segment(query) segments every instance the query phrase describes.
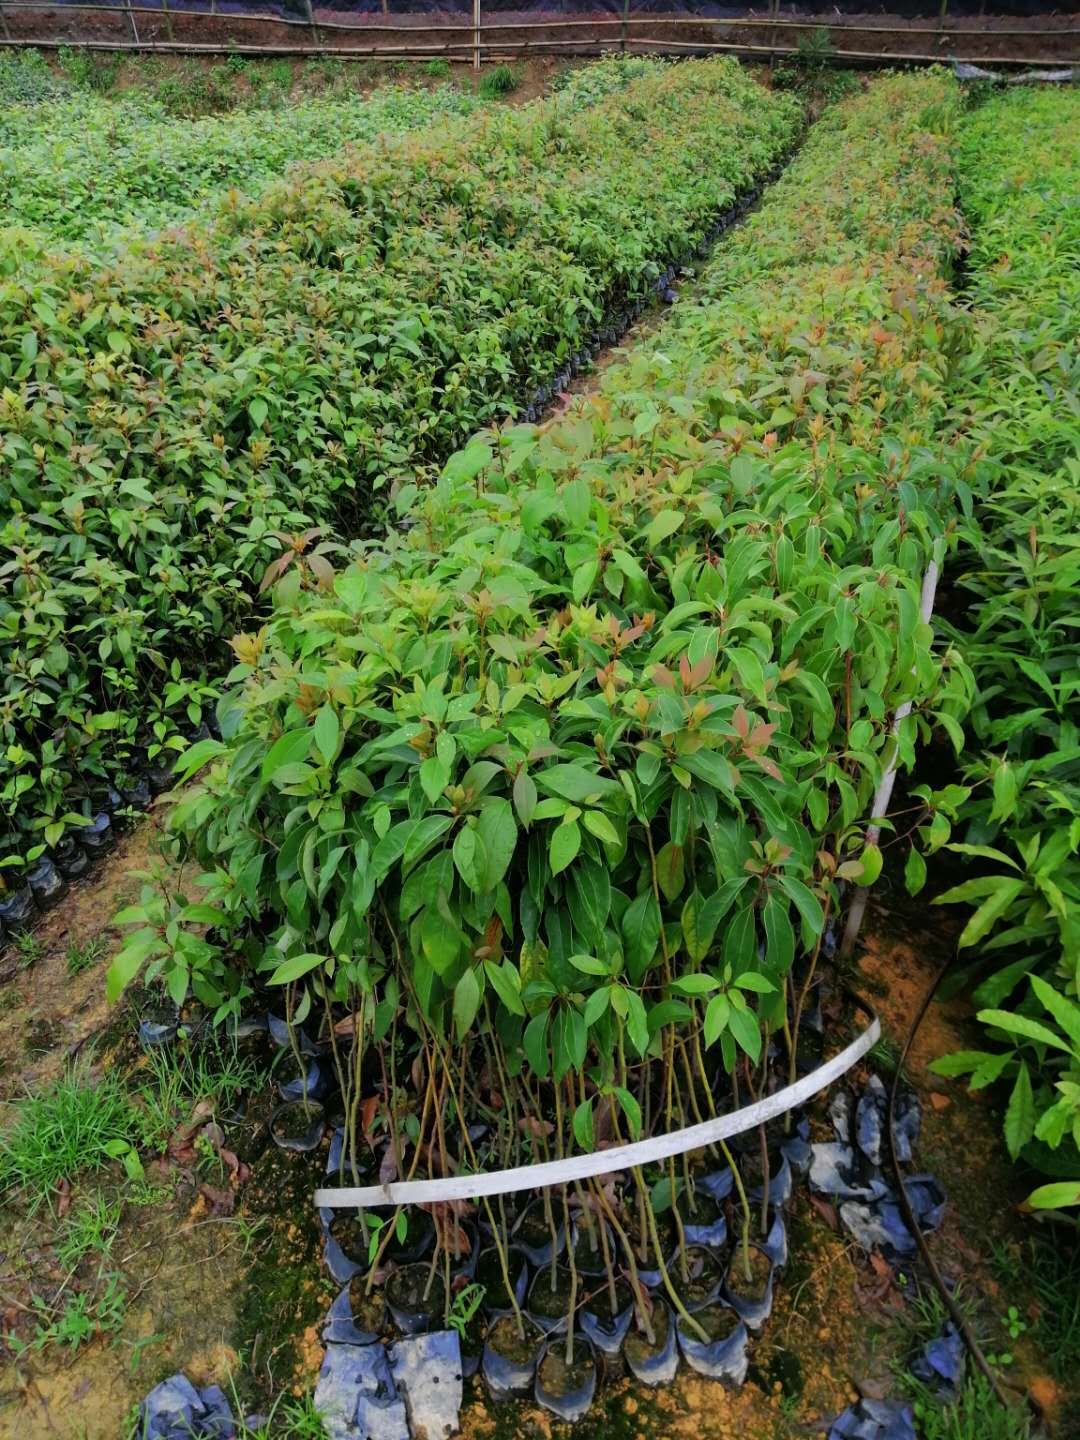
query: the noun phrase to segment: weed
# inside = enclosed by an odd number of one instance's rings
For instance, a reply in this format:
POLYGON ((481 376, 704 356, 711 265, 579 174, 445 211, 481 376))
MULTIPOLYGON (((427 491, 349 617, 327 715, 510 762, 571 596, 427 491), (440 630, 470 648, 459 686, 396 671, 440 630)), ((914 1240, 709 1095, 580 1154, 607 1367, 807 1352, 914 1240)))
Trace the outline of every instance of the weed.
POLYGON ((102 53, 64 47, 60 47, 58 54, 60 67, 74 86, 105 94, 113 88, 122 58, 119 52, 102 53))
POLYGON ((47 947, 42 939, 31 932, 24 931, 12 936, 12 944, 16 952, 20 969, 27 969, 38 962, 45 955, 47 947))
POLYGON ((1032 1292, 1038 1315, 1032 1325, 1032 1337, 1056 1379, 1071 1382, 1080 1371, 1080 1245, 1038 1236, 1027 1240, 1018 1253, 1003 1246, 996 1246, 993 1253, 994 1266, 1009 1287, 1023 1285, 1032 1292))
POLYGON ((39 1318, 33 1339, 26 1343, 10 1333, 4 1338, 17 1354, 43 1350, 52 1346, 66 1347, 73 1352, 99 1335, 116 1335, 123 1326, 126 1316, 126 1292, 120 1288, 120 1275, 112 1274, 105 1277, 105 1290, 95 1301, 87 1292, 78 1292, 68 1298, 63 1310, 56 1310, 38 1295, 33 1298, 32 1305, 39 1318))
POLYGON ((447 78, 451 73, 451 67, 449 61, 443 57, 435 57, 427 62, 424 68, 427 76, 434 79, 440 79, 447 78))
POLYGON ((104 935, 98 934, 82 944, 74 942, 68 946, 65 957, 68 974, 73 977, 104 959, 108 951, 108 942, 104 935))
POLYGON ((1027 1419, 1017 1411, 1003 1408, 985 1377, 976 1371, 966 1382, 955 1401, 944 1404, 929 1389, 909 1376, 905 1386, 915 1414, 917 1432, 922 1440, 1028 1440, 1030 1429, 1027 1419))
POLYGON ((0 56, 0 105, 17 104, 36 104, 52 98, 58 94, 61 88, 49 66, 40 52, 30 49, 22 52, 3 52, 0 56))
POLYGON ((465 1286, 456 1296, 447 1319, 448 1325, 457 1331, 460 1338, 464 1339, 465 1330, 475 1315, 486 1293, 485 1286, 476 1283, 465 1286))
POLYGON ((58 1182, 81 1172, 103 1170, 115 1156, 113 1150, 117 1143, 131 1147, 143 1137, 143 1119, 114 1072, 106 1072, 92 1080, 85 1065, 73 1069, 39 1094, 28 1096, 15 1104, 15 1122, 0 1139, 0 1194, 26 1193, 31 1214, 45 1201, 50 1204, 58 1182))
POLYGON ((504 96, 514 91, 517 87, 519 82, 517 73, 511 66, 503 64, 495 67, 484 75, 478 88, 478 93, 485 98, 492 99, 504 96))
POLYGON ((73 1271, 85 1256, 92 1253, 105 1258, 110 1252, 118 1229, 122 1207, 119 1200, 108 1200, 102 1195, 98 1194, 80 1204, 64 1218, 56 1254, 65 1270, 73 1271))
POLYGON ((163 1148, 179 1123, 201 1102, 211 1102, 215 1108, 226 1106, 259 1083, 262 1074, 253 1058, 239 1055, 234 1044, 214 1033, 209 1038, 193 1045, 180 1041, 172 1045, 155 1047, 148 1052, 147 1061, 150 1075, 139 1091, 139 1099, 146 1116, 146 1133, 148 1140, 159 1148, 163 1148))

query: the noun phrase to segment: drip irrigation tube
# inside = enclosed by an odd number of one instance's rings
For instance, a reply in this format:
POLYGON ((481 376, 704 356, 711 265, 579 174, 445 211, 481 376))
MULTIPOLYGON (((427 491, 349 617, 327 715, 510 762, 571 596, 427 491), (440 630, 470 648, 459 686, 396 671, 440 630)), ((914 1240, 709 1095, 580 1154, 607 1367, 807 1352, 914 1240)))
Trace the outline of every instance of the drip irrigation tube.
POLYGON ((431 1180, 394 1182, 383 1185, 318 1189, 313 1197, 316 1208, 366 1208, 397 1205, 442 1203, 551 1187, 675 1157, 756 1128, 806 1102, 854 1067, 879 1039, 882 1030, 878 1018, 860 1001, 872 1018, 860 1034, 839 1053, 801 1079, 751 1105, 684 1129, 596 1152, 573 1155, 557 1160, 487 1173, 451 1176, 431 1180))
POLYGON ((951 963, 951 955, 941 966, 926 993, 914 1018, 902 1048, 889 1091, 886 1118, 886 1131, 890 1161, 896 1182, 896 1193, 905 1224, 913 1237, 922 1260, 938 1293, 975 1364, 990 1385, 997 1399, 1007 1411, 1011 1408, 1011 1401, 985 1355, 967 1320, 947 1286, 934 1259, 925 1236, 912 1211, 897 1156, 894 1128, 895 1107, 904 1066, 922 1022, 951 963))

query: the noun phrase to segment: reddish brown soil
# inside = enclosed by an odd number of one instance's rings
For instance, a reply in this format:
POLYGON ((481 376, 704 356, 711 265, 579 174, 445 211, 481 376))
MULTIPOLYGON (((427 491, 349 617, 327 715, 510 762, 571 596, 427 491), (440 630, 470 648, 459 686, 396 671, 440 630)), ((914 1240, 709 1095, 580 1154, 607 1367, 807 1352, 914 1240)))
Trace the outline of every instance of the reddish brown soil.
MULTIPOLYGON (((801 18, 801 28, 754 19, 711 24, 691 17, 633 17, 628 47, 646 52, 694 53, 713 45, 730 46, 749 57, 767 58, 789 51, 818 24, 828 25, 837 57, 854 61, 891 58, 990 61, 999 64, 1080 62, 1080 20, 1053 13, 1037 17, 950 17, 943 25, 891 15, 838 16, 826 12, 801 18)), ((136 11, 133 18, 140 45, 149 48, 172 44, 221 51, 252 46, 278 53, 301 50, 323 53, 445 55, 468 64, 472 58, 472 25, 466 14, 435 11, 430 14, 351 15, 339 10, 315 8, 313 27, 304 22, 175 11, 136 11)), ((499 59, 503 52, 529 56, 582 54, 620 47, 622 34, 619 18, 589 10, 560 16, 525 10, 485 17, 485 60, 499 59)), ((62 6, 33 11, 5 5, 6 22, 12 39, 76 43, 133 44, 133 20, 120 9, 116 13, 75 11, 62 6)))

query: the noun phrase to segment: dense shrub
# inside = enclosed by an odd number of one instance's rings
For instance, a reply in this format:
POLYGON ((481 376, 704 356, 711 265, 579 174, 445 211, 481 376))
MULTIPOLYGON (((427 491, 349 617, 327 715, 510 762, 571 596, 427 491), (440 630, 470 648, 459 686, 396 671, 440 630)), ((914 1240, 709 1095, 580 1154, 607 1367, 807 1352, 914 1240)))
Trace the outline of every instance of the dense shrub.
POLYGON ((36 108, 32 118, 14 107, 0 113, 0 199, 7 224, 36 229, 45 247, 71 249, 70 241, 87 250, 127 247, 133 233, 152 232, 179 224, 232 188, 250 194, 284 173, 291 164, 322 159, 347 145, 368 142, 383 133, 416 128, 448 115, 467 115, 479 106, 474 95, 444 85, 434 90, 387 87, 370 98, 310 98, 291 104, 286 112, 265 108, 196 120, 172 118, 158 97, 129 94, 113 100, 79 92, 36 108))
MULTIPOLYGON (((1077 601, 1080 582, 1080 365, 1076 345, 1076 318, 1080 308, 1080 210, 1076 198, 1080 157, 1080 96, 1026 92, 992 100, 966 118, 958 145, 960 194, 971 228, 970 293, 978 325, 956 386, 977 458, 972 474, 974 509, 965 516, 957 574, 963 606, 950 631, 973 670, 975 690, 965 761, 970 793, 959 814, 954 848, 982 873, 937 898, 974 907, 959 943, 978 957, 965 976, 989 1031, 989 1049, 949 1057, 938 1066, 945 1073, 970 1074, 975 1088, 1003 1079, 1010 1089, 1004 1130, 1009 1150, 1060 1181, 1037 1194, 1039 1205, 1080 1204, 1080 742, 1076 721, 1080 678, 1077 601)), ((946 840, 950 829, 939 820, 934 843, 946 840)))
POLYGON ((950 180, 948 145, 933 128, 951 118, 953 86, 939 75, 880 81, 812 137, 759 212, 708 268, 705 301, 677 307, 670 323, 607 373, 601 395, 558 423, 483 434, 450 460, 434 487, 397 498, 406 523, 329 577, 284 576, 268 627, 235 639, 236 664, 221 712, 226 739, 197 744, 180 767, 186 777, 206 767, 178 805, 174 822, 206 866, 199 903, 175 946, 149 912, 124 916, 141 926, 110 970, 114 994, 148 962, 172 989, 231 1010, 256 977, 284 987, 293 1019, 338 1001, 359 1015, 359 1035, 381 1040, 391 1023, 414 1030, 421 1076, 437 1062, 470 1097, 492 1081, 535 1114, 535 1088, 552 1076, 556 1143, 592 1144, 594 1107, 613 1096, 633 1133, 643 1123, 671 1129, 690 1107, 715 1103, 702 1056, 712 1045, 755 1093, 770 1076, 762 1029, 795 1042, 807 973, 795 956, 816 957, 842 879, 875 879, 882 857, 862 839, 870 795, 889 753, 893 709, 914 702, 899 739, 906 762, 919 731, 967 703, 963 672, 935 662, 918 606, 922 568, 941 551, 954 488, 936 437, 947 410, 948 344, 956 322, 941 275, 958 237, 957 216, 938 200, 950 180), (806 260, 772 270, 777 252, 814 234, 806 260), (447 1050, 450 1035, 476 1044, 447 1050))
POLYGON ((230 202, 218 220, 135 248, 113 265, 29 253, 17 242, 0 259, 10 275, 0 294, 1 492, 8 517, 0 615, 4 685, 0 785, 18 849, 47 829, 50 840, 100 777, 123 771, 135 740, 150 747, 201 715, 203 677, 219 643, 250 615, 254 589, 270 560, 309 576, 327 574, 325 526, 351 534, 370 521, 372 492, 406 478, 424 481, 475 427, 507 413, 516 398, 567 365, 605 314, 648 293, 665 260, 689 255, 721 208, 772 165, 797 131, 799 108, 786 97, 772 97, 728 62, 701 62, 640 77, 584 114, 548 103, 449 123, 421 136, 393 137, 299 171, 256 200, 230 202))

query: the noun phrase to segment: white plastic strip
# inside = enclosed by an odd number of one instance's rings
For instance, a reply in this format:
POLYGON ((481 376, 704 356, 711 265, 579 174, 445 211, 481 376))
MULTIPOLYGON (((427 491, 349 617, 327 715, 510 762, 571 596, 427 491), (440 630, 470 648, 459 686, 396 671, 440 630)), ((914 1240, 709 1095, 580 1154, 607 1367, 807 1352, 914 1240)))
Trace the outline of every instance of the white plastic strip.
POLYGON ((647 1164, 698 1149, 756 1127, 804 1103, 851 1069, 876 1043, 882 1030, 876 1017, 853 1042, 828 1061, 798 1081, 753 1104, 730 1113, 678 1131, 595 1152, 577 1154, 562 1159, 489 1173, 452 1176, 431 1180, 394 1182, 383 1185, 319 1189, 315 1193, 315 1205, 320 1208, 361 1208, 467 1200, 525 1190, 540 1189, 647 1164))

